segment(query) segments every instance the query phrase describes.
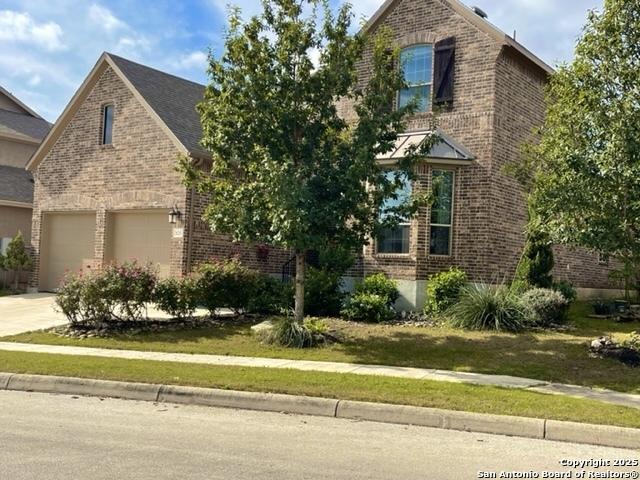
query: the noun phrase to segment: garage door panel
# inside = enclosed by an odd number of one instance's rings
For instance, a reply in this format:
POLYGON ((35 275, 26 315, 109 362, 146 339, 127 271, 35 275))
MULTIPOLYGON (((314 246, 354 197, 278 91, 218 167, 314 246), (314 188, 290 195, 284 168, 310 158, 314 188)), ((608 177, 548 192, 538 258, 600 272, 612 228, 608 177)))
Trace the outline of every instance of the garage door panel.
POLYGON ((169 276, 171 243, 171 226, 168 222, 168 211, 163 210, 159 211, 115 212, 109 214, 107 237, 107 259, 119 263, 135 260, 142 264, 152 263, 157 269, 160 277, 165 278, 169 276))
POLYGON ((76 272, 85 268, 93 263, 94 255, 95 229, 95 213, 72 213, 44 214, 43 219, 41 249, 40 289, 52 291, 56 289, 67 272, 76 272))

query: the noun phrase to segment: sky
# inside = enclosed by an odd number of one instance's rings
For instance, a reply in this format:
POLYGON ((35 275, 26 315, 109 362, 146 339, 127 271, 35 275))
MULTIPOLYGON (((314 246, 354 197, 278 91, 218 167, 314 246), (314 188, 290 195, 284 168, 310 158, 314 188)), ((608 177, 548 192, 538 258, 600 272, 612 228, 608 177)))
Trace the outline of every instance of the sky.
MULTIPOLYGON (((103 51, 108 51, 197 82, 206 83, 206 63, 208 50, 220 54, 223 44, 227 3, 240 6, 244 15, 256 14, 260 8, 260 0, 0 0, 0 84, 52 123, 56 120, 103 51)), ((491 22, 510 35, 516 30, 517 40, 551 65, 571 60, 574 47, 589 9, 601 9, 604 0, 462 0, 468 5, 476 5, 487 13, 491 22)), ((358 20, 371 16, 385 0, 351 0, 358 20)), ((335 6, 342 0, 331 0, 335 6)))

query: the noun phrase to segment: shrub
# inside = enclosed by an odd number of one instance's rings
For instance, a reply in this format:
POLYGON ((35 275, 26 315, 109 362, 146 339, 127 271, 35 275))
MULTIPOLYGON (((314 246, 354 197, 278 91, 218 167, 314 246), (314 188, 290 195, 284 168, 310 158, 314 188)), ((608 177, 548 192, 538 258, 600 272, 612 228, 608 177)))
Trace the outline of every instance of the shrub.
POLYGON ((525 319, 525 311, 515 295, 504 285, 496 287, 480 284, 471 284, 462 288, 458 302, 452 305, 446 312, 450 324, 454 327, 475 330, 518 331, 523 328, 525 319))
POLYGON ((345 296, 341 289, 341 274, 308 266, 305 273, 305 312, 310 315, 315 316, 338 316, 345 296))
POLYGON ((562 281, 554 282, 552 288, 554 290, 560 292, 570 305, 572 303, 577 299, 577 292, 575 288, 570 281, 563 280, 562 281))
POLYGON ((465 273, 457 267, 452 267, 447 271, 439 272, 429 277, 426 288, 426 293, 425 314, 437 314, 443 312, 457 301, 460 295, 460 291, 468 281, 465 273))
POLYGON ((294 321, 293 317, 283 317, 272 320, 273 327, 260 333, 261 339, 263 343, 287 347, 300 348, 310 348, 324 342, 324 338, 323 333, 318 333, 317 325, 311 328, 305 323, 301 323, 294 321))
POLYGON ((196 273, 199 303, 205 307, 211 315, 215 315, 217 309, 226 307, 232 309, 237 313, 248 308, 250 301, 255 294, 258 276, 256 272, 242 265, 237 258, 228 260, 201 264, 196 267, 196 273))
POLYGON ((119 265, 111 264, 100 270, 84 274, 80 273, 68 274, 59 288, 56 297, 56 302, 62 313, 66 316, 70 323, 78 323, 97 324, 114 320, 123 321, 140 320, 146 317, 146 304, 152 301, 154 289, 157 281, 155 271, 149 266, 142 266, 133 261, 119 265))
POLYGON ((120 319, 127 320, 139 320, 146 316, 146 304, 153 300, 153 293, 157 280, 155 270, 149 265, 143 266, 134 261, 124 263, 120 265, 112 264, 108 265, 98 273, 97 277, 101 277, 104 284, 103 294, 111 299, 120 313, 120 319))
POLYGON ((355 321, 376 322, 381 322, 390 320, 395 317, 395 312, 391 306, 388 297, 374 293, 360 292, 352 295, 346 303, 341 313, 345 318, 355 321))
POLYGON ((13 271, 14 273, 14 291, 18 290, 19 283, 22 272, 31 268, 33 263, 31 258, 26 249, 23 238, 22 233, 18 232, 16 236, 8 243, 6 250, 5 255, 2 259, 2 268, 13 271))
POLYGON ((532 287, 547 288, 551 287, 553 279, 551 274, 554 264, 554 256, 549 236, 534 225, 530 225, 526 240, 522 257, 517 267, 515 277, 517 282, 525 284, 532 287))
POLYGON ((193 277, 186 277, 181 279, 168 279, 159 281, 156 286, 153 295, 153 300, 159 309, 174 318, 183 319, 191 317, 196 309, 198 297, 197 283, 193 277))
POLYGON ((528 323, 536 326, 545 327, 555 323, 559 323, 565 321, 569 302, 559 291, 548 289, 535 288, 525 292, 521 298, 521 303, 525 310, 528 323))
POLYGON ((247 310, 253 313, 266 314, 283 314, 293 307, 293 284, 283 282, 276 278, 266 275, 260 275, 256 278, 254 294, 249 300, 247 310))
POLYGON ((396 302, 399 297, 399 292, 397 286, 397 282, 388 278, 383 272, 365 277, 362 282, 358 283, 355 288, 355 294, 365 294, 376 295, 386 299, 386 305, 391 306, 396 302))
POLYGON ((319 251, 318 256, 318 261, 320 269, 330 272, 337 273, 343 276, 347 270, 353 266, 354 262, 354 255, 350 250, 338 245, 332 245, 319 251))

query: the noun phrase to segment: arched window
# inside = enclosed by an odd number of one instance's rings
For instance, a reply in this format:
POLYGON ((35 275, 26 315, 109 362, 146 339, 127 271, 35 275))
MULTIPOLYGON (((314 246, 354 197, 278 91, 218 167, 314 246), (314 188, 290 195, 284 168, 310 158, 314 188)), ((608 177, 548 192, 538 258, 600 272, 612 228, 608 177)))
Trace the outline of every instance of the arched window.
POLYGON ((408 88, 399 91, 398 102, 399 107, 405 107, 413 98, 417 98, 417 112, 428 112, 431 103, 433 74, 433 46, 429 44, 419 44, 403 49, 400 55, 400 62, 408 88))

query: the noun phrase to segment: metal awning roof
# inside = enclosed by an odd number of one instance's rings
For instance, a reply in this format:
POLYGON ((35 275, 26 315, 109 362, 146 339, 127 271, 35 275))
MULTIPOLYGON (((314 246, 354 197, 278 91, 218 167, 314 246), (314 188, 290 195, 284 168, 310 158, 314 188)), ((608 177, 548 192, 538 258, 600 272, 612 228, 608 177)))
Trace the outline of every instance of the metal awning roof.
MULTIPOLYGON (((437 132, 440 137, 440 142, 433 146, 426 158, 437 159, 448 161, 454 161, 471 162, 475 157, 471 152, 455 140, 438 129, 437 132)), ((431 132, 427 130, 410 132, 399 135, 394 148, 388 152, 377 157, 379 161, 393 161, 403 158, 407 149, 412 146, 417 145, 424 141, 431 132)))

